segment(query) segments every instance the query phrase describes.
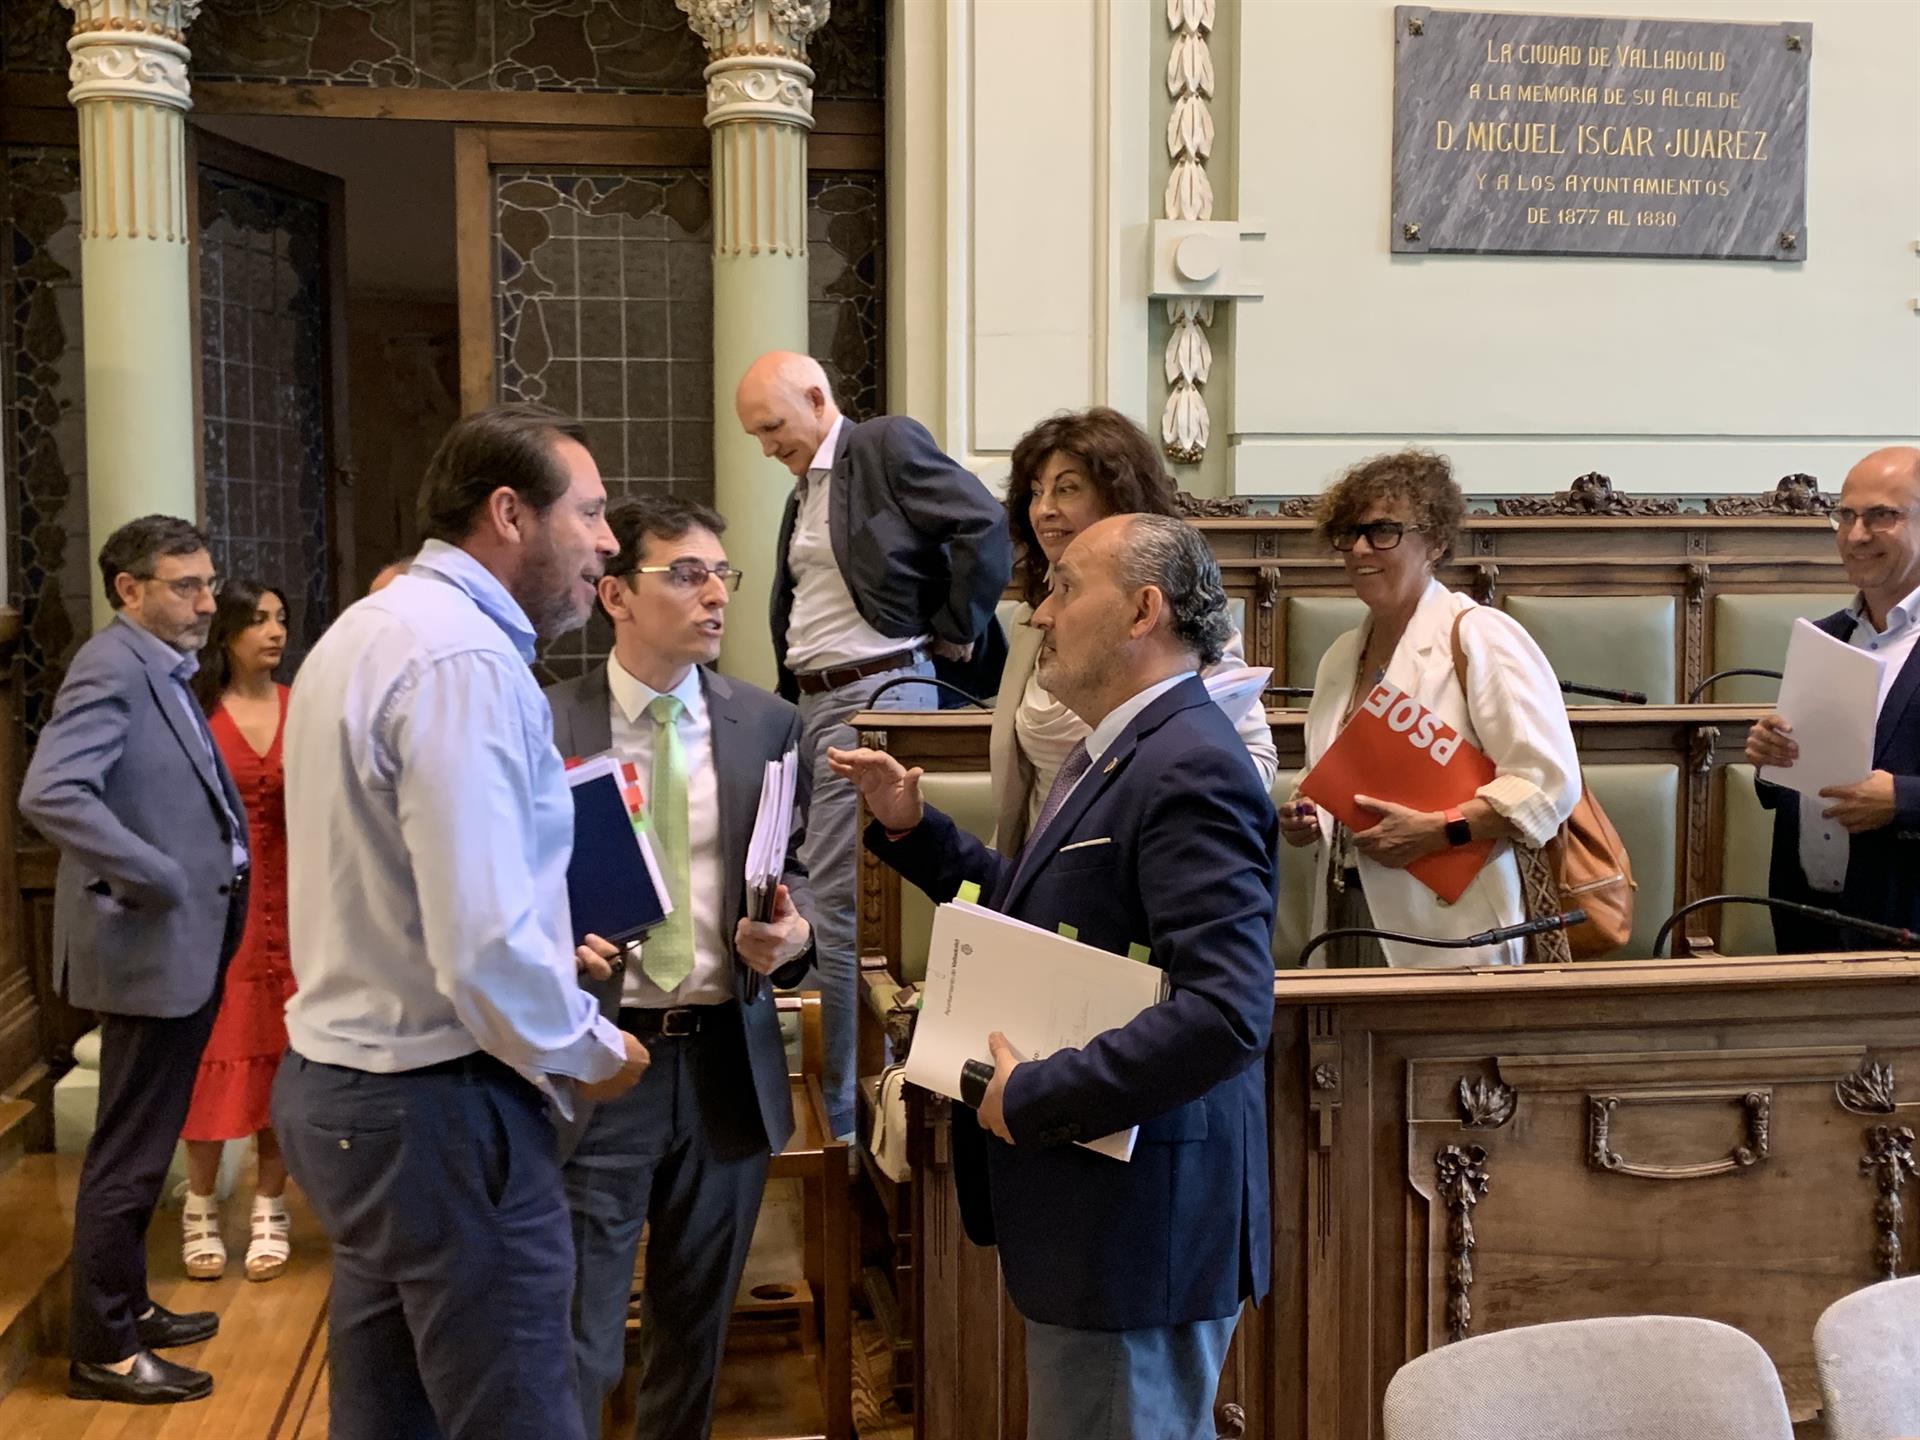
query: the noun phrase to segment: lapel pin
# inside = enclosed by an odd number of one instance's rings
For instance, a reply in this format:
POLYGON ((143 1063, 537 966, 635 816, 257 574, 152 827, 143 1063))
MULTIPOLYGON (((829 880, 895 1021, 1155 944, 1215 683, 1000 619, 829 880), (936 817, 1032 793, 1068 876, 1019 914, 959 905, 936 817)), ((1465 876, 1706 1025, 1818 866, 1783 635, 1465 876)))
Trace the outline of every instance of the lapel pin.
POLYGON ((1117 757, 1108 760, 1102 771, 1103 774, 1110 774, 1116 767, 1118 762, 1117 757))

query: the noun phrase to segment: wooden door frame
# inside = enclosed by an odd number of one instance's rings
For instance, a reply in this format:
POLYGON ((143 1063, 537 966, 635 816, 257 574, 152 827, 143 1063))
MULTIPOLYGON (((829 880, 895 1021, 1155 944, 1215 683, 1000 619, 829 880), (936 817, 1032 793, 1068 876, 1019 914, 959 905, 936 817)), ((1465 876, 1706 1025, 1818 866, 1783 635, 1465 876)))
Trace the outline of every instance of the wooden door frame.
MULTIPOLYGON (((464 415, 494 402, 495 348, 492 172, 497 167, 529 165, 569 168, 684 167, 711 170, 711 142, 703 124, 698 128, 679 126, 611 130, 526 126, 461 125, 455 129, 455 221, 460 409, 464 415)), ((815 132, 808 142, 808 170, 884 171, 885 148, 883 134, 875 130, 815 132)), ((862 106, 877 118, 879 106, 862 106)))

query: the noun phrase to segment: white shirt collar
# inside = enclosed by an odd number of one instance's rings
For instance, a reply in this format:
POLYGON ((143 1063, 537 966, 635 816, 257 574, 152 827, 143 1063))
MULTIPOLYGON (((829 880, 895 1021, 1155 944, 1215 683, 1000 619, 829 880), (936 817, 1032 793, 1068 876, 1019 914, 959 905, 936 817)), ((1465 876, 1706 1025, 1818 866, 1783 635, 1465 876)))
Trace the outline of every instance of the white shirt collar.
POLYGON ((1170 677, 1143 690, 1111 711, 1090 733, 1085 743, 1091 761, 1098 761, 1117 739, 1124 729, 1157 698, 1194 675, 1195 671, 1185 671, 1170 677))
MULTIPOLYGON (((1903 630, 1920 618, 1920 587, 1916 587, 1888 610, 1886 628, 1874 633, 1886 635, 1903 630)), ((1858 623, 1864 624, 1871 630, 1872 623, 1868 615, 1863 595, 1856 595, 1856 599, 1850 608, 1858 623)))
POLYGON ((847 423, 844 415, 836 419, 809 465, 809 471, 832 468, 837 451, 838 440, 842 430, 847 423))
MULTIPOLYGON (((616 655, 610 653, 608 661, 608 684, 612 697, 630 724, 637 723, 660 693, 632 675, 623 666, 616 655)), ((690 668, 683 680, 670 692, 681 701, 685 713, 696 718, 704 714, 705 703, 700 669, 697 665, 690 668)))

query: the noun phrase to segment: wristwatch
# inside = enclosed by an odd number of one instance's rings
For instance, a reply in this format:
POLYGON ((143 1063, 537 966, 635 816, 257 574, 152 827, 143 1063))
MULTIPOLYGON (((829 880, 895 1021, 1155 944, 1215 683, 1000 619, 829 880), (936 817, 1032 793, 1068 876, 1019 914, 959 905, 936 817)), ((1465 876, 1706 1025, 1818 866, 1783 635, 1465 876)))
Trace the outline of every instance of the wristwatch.
POLYGON ((1459 808, 1449 808, 1442 813, 1445 823, 1445 836, 1450 846, 1457 847, 1470 843, 1473 837, 1469 823, 1459 808))

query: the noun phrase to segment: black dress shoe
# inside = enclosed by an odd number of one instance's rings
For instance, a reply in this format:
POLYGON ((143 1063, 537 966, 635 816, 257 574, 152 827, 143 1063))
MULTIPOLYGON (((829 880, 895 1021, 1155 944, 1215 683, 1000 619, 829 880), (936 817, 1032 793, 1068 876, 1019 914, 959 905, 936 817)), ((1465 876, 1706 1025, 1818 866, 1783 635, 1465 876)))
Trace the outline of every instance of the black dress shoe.
POLYGON ((205 1398, 213 1389, 212 1377, 208 1373, 179 1365, 143 1349, 135 1354, 131 1370, 123 1375, 103 1365, 74 1361, 70 1363, 67 1394, 75 1399, 137 1404, 168 1404, 205 1398))
POLYGON ((207 1311, 176 1314, 156 1304, 148 1315, 138 1318, 136 1322, 138 1340, 142 1347, 151 1350, 179 1347, 199 1343, 213 1337, 219 1330, 219 1317, 215 1312, 207 1311))

